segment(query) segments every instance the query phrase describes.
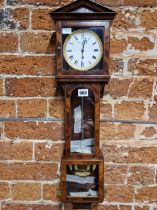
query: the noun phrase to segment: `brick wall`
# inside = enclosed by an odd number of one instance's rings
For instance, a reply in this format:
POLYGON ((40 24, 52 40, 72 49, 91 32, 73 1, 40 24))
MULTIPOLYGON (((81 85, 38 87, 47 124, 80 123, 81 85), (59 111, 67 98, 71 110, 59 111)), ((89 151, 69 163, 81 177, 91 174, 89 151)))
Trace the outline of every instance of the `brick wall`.
MULTIPOLYGON (((62 208, 59 199, 59 173, 60 161, 64 145, 63 120, 63 99, 56 96, 56 90, 54 74, 54 52, 53 33, 55 29, 48 14, 53 9, 65 4, 69 0, 0 0, 0 121, 0 210, 57 210, 62 208), (24 120, 14 120, 20 118, 27 118, 24 120)), ((97 0, 100 2, 116 10, 118 14, 112 25, 111 42, 111 59, 110 72, 112 79, 105 91, 105 95, 101 102, 101 140, 105 161, 105 202, 94 209, 107 210, 157 210, 157 204, 157 98, 157 0, 97 0)))

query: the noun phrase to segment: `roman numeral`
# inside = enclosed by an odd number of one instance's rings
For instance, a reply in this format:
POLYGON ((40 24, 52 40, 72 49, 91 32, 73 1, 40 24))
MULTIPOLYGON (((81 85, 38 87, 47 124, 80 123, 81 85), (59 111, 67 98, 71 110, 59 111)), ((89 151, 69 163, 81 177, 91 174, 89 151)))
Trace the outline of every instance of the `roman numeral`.
POLYGON ((78 62, 79 61, 75 60, 74 64, 78 64, 78 62))
POLYGON ((69 44, 73 45, 74 44, 70 42, 69 44))
POLYGON ((78 40, 77 36, 73 37, 76 39, 74 40, 78 40))
POLYGON ((74 57, 72 54, 69 58, 69 59, 73 60, 73 56, 74 57))
POLYGON ((94 49, 94 52, 98 52, 99 50, 98 49, 94 49))
POLYGON ((82 39, 84 39, 84 34, 81 35, 82 39))
POLYGON ((72 50, 67 50, 67 52, 72 52, 72 50))
POLYGON ((97 43, 95 42, 92 44, 95 45, 97 43))
POLYGON ((93 55, 92 58, 95 59, 96 59, 96 56, 93 55))

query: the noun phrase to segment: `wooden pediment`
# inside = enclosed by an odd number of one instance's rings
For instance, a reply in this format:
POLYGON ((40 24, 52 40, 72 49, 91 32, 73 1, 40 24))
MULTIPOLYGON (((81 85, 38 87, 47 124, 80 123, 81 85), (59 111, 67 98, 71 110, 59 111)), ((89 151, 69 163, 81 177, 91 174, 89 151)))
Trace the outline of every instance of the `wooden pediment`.
POLYGON ((116 14, 117 13, 113 10, 100 4, 94 2, 90 0, 77 0, 58 9, 57 9, 50 13, 53 19, 58 20, 80 20, 90 20, 94 19, 101 20, 112 20, 116 14))

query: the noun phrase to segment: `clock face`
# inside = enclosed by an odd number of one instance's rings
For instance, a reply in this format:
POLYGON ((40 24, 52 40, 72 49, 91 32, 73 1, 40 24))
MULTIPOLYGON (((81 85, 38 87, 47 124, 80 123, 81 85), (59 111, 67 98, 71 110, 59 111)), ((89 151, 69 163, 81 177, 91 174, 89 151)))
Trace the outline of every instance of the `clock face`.
POLYGON ((85 71, 89 70, 95 67, 100 61, 103 55, 103 46, 101 40, 98 35, 94 32, 90 30, 76 30, 66 38, 66 39, 63 46, 63 54, 65 59, 69 66, 76 70, 85 71))

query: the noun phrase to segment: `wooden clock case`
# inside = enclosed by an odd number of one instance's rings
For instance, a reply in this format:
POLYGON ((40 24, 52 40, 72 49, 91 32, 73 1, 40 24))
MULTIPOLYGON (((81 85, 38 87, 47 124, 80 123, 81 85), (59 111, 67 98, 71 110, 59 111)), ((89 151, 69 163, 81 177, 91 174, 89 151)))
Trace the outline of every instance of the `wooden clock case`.
MULTIPOLYGON (((103 202, 104 196, 104 162, 100 147, 100 97, 103 95, 104 87, 110 79, 109 72, 109 58, 110 36, 110 28, 111 22, 116 15, 115 11, 89 0, 78 0, 54 11, 50 13, 51 17, 55 20, 56 28, 56 78, 60 92, 65 96, 65 150, 62 158, 61 167, 61 199, 65 204, 65 209, 69 210, 74 208, 79 209, 89 209, 92 203, 96 203, 103 202), (62 32, 64 28, 69 28, 73 31, 81 29, 100 30, 102 35, 103 51, 103 56, 100 64, 92 69, 87 71, 82 71, 76 70, 66 64, 63 54, 63 44, 65 36, 62 32), (83 132, 83 138, 73 132, 74 128, 74 118, 73 116, 76 108, 81 107, 82 119, 83 124, 82 125, 81 136, 83 132), (84 140, 93 140, 92 146, 90 148, 84 147, 87 149, 92 151, 90 152, 73 152, 73 144, 75 148, 75 142, 85 141, 84 140), (78 97, 77 92, 80 89, 85 89, 89 91, 89 97, 81 99, 78 97), (86 188, 85 195, 89 190, 89 195, 82 196, 80 192, 86 188), (73 177, 79 180, 76 184, 74 179, 72 182, 73 177), (88 178, 93 180, 88 183, 88 178), (83 173, 83 177, 79 176, 83 173), (84 177, 86 173, 88 177, 84 177), (79 186, 79 182, 83 182, 79 186), (78 190, 77 193, 74 191, 78 190)), ((76 151, 79 147, 77 144, 76 151)))

